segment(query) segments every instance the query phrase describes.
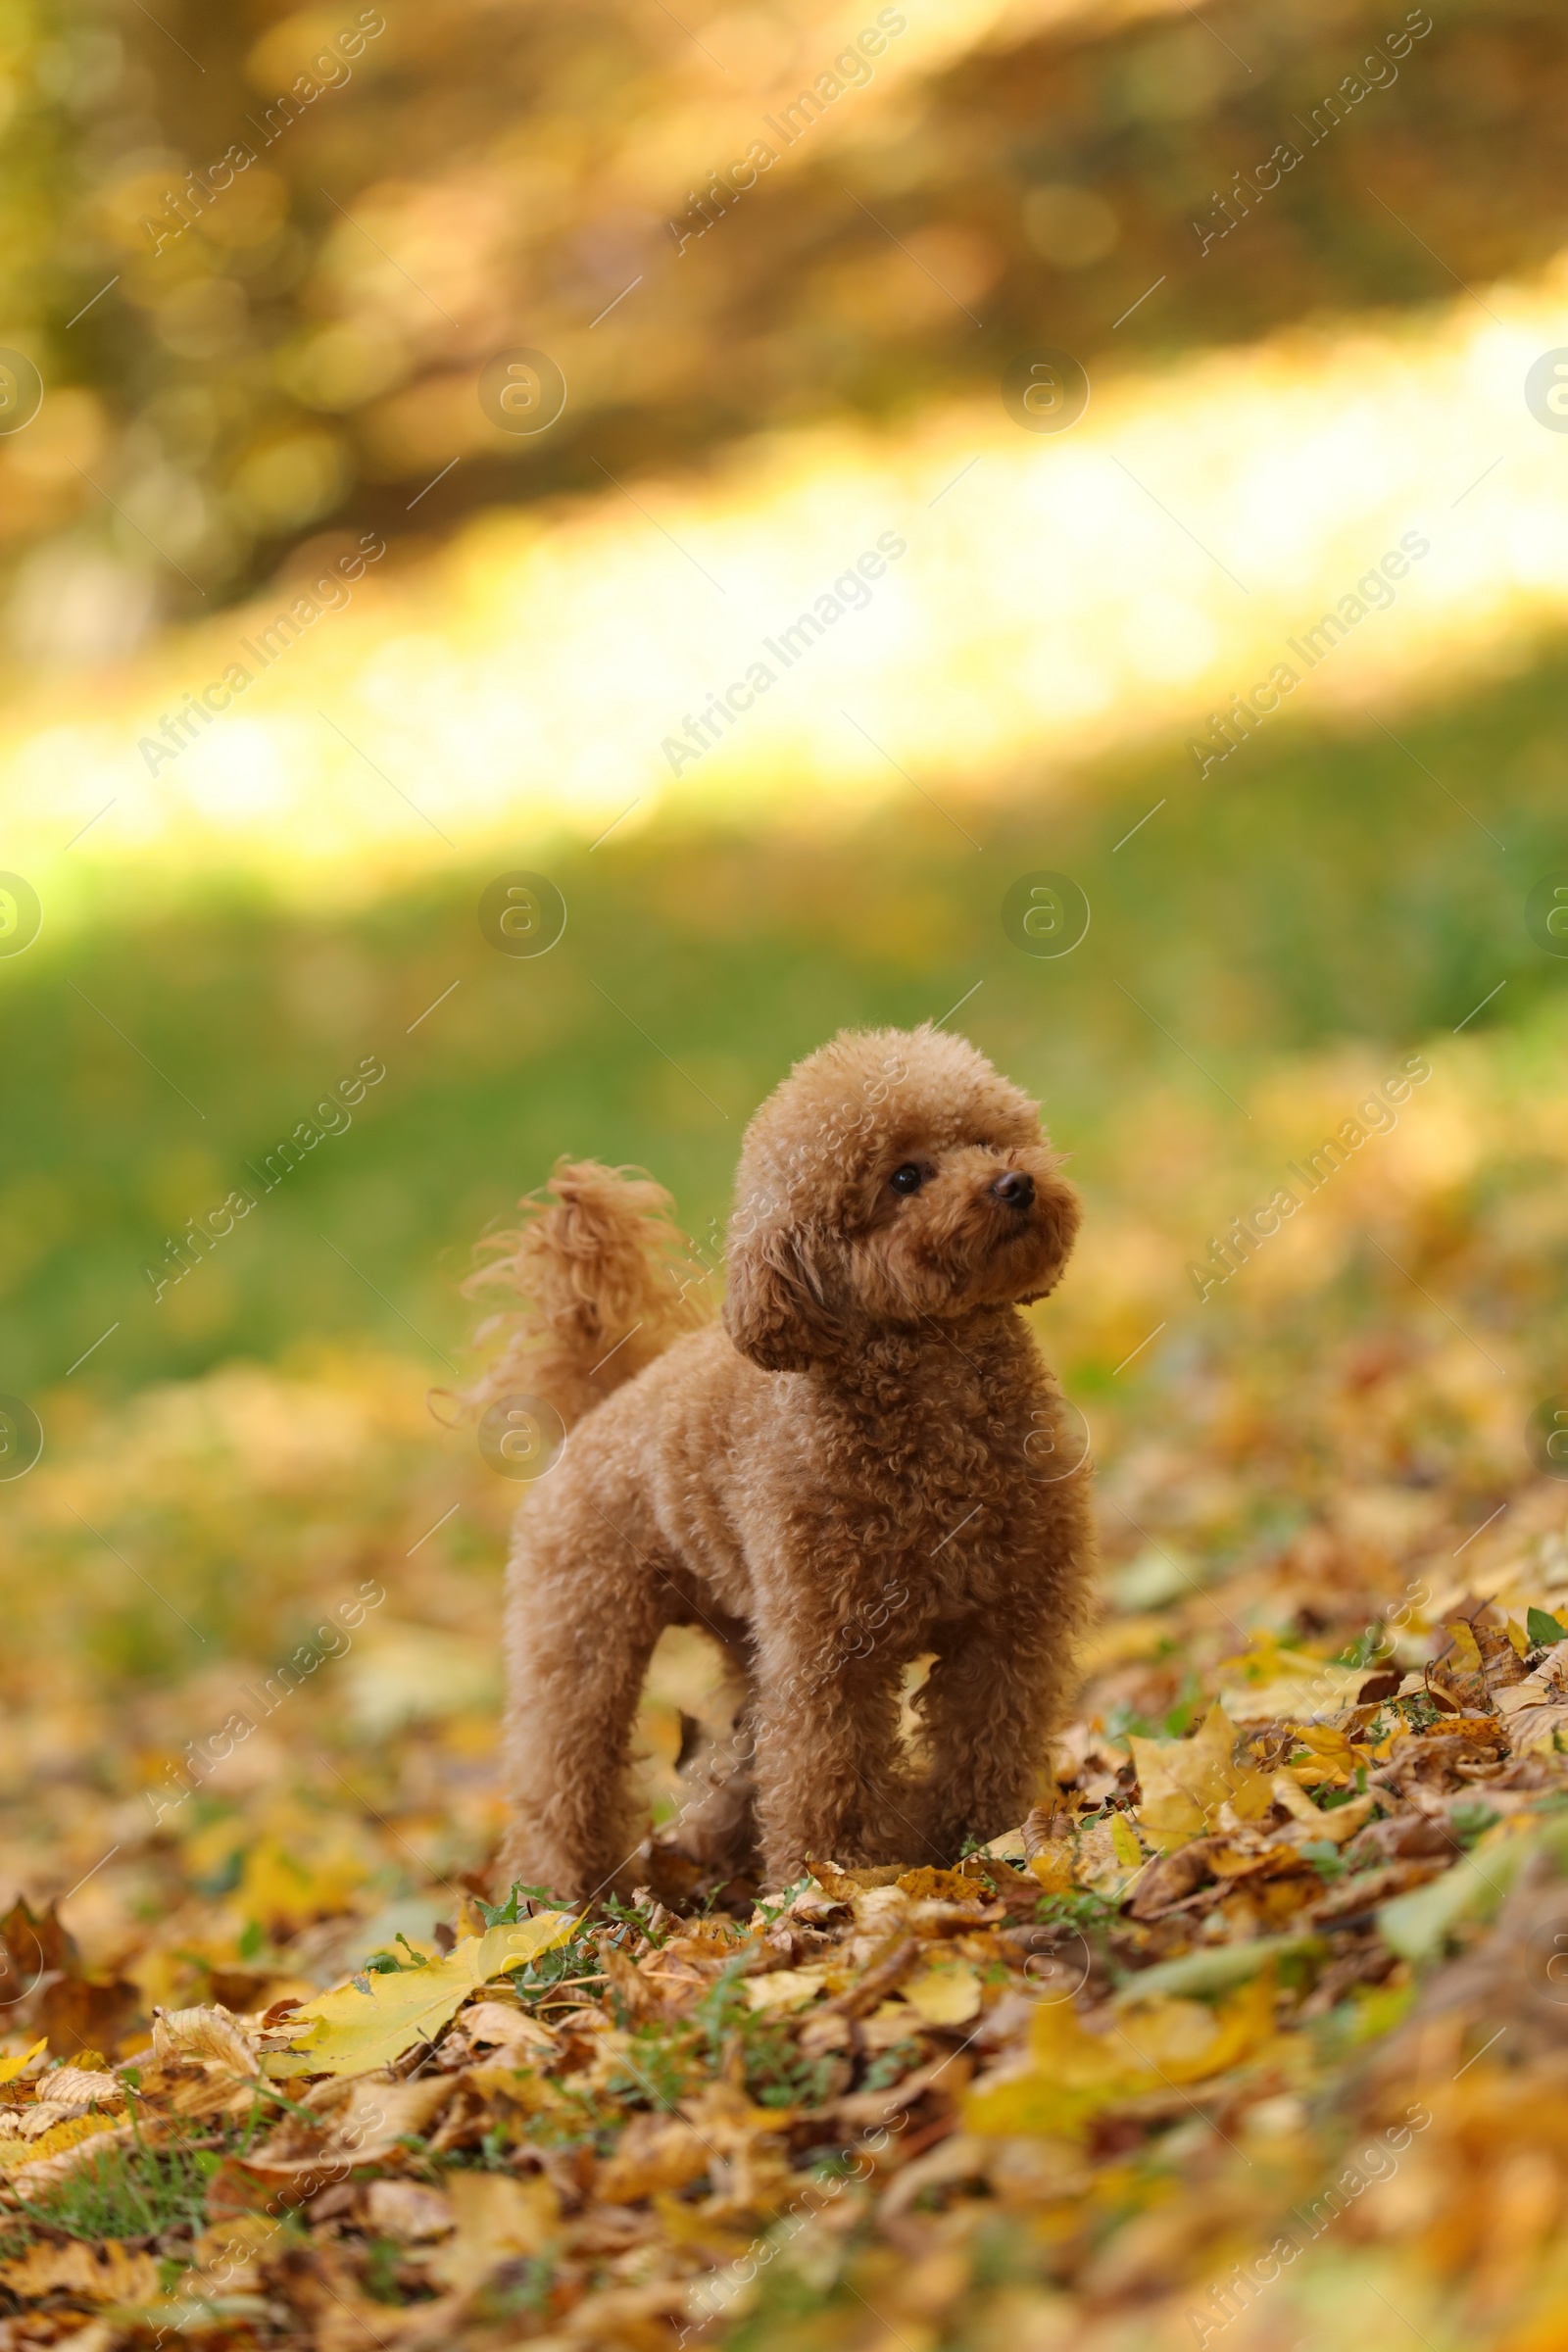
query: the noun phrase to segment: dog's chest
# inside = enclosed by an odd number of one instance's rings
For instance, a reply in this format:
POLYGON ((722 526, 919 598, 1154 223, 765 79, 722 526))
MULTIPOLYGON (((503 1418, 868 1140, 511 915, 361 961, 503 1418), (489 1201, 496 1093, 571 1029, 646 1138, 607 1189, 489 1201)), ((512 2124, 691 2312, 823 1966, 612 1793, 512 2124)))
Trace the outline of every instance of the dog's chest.
POLYGON ((826 1500, 841 1553, 840 1567, 874 1605, 894 1592, 905 1626, 941 1622, 1001 1602, 1037 1567, 1050 1539, 1051 1507, 1031 1462, 1027 1442, 1052 1400, 1032 1362, 992 1366, 938 1359, 925 1376, 858 1389, 849 1396, 819 1394, 802 1467, 826 1500))

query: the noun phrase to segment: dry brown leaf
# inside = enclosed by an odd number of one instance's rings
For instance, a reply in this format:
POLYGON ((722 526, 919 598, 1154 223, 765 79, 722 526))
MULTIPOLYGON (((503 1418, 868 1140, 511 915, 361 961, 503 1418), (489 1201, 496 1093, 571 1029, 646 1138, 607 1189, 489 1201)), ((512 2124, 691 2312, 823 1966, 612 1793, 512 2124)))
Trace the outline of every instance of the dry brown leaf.
POLYGON ((160 2291, 158 2263, 149 2253, 128 2251, 119 2240, 108 2240, 93 2244, 73 2238, 62 2244, 36 2244, 22 2256, 0 2263, 0 2284, 24 2300, 37 2300, 52 2293, 65 2293, 103 2304, 147 2304, 157 2299, 160 2291))
POLYGON ((262 2069, 255 2042, 226 2008, 220 2004, 170 2011, 155 2008, 153 2015, 153 2048, 159 2060, 195 2059, 220 2066, 236 2077, 257 2077, 262 2069))
POLYGON ((387 2352, 412 2332, 423 2315, 418 2308, 403 2313, 364 2295, 351 2255, 336 2244, 318 2241, 307 2246, 283 2243, 264 2258, 265 2276, 304 2323, 312 2352, 387 2352))
POLYGON ((130 2030, 141 2008, 141 1996, 135 1984, 117 1979, 102 1980, 72 1975, 44 1984, 33 2009, 33 2021, 55 2050, 115 2049, 130 2030))
POLYGON ((559 2039, 548 2028, 513 2002, 489 1999, 474 2002, 461 2012, 458 2022, 472 2048, 479 2050, 502 2048, 524 2048, 544 2058, 559 2055, 559 2039))
POLYGON ((674 2191, 708 2172, 712 2152, 701 2133, 682 2118, 657 2114, 637 2114, 629 2121, 613 2153, 600 2164, 595 2180, 596 2194, 608 2204, 628 2204, 663 2191, 674 2191))
POLYGON ((456 2225, 456 2211, 449 2196, 420 2182, 404 2180, 375 2180, 361 2189, 359 2207, 366 2227, 371 2233, 404 2244, 427 2243, 447 2234, 456 2225))
POLYGON ((695 1997, 704 1989, 702 1980, 694 1974, 685 1982, 666 1979, 662 1984, 645 1975, 635 1962, 614 1946, 607 1943, 601 1954, 603 1969, 611 1989, 622 2006, 634 2026, 668 2017, 689 1999, 695 1997))
POLYGON ((93 2104, 103 2107, 124 2106, 128 2093, 121 2080, 113 2074, 65 2065, 54 2070, 40 2080, 39 2088, 46 2091, 50 2102, 65 2111, 81 2110, 93 2104))
POLYGON ((456 2223, 456 2234, 437 2251, 427 2268, 432 2283, 455 2290, 470 2291, 502 2264, 521 2256, 541 2255, 560 2228, 560 2201, 552 2182, 540 2175, 523 2181, 510 2175, 462 2170, 447 2175, 447 2190, 456 2223))

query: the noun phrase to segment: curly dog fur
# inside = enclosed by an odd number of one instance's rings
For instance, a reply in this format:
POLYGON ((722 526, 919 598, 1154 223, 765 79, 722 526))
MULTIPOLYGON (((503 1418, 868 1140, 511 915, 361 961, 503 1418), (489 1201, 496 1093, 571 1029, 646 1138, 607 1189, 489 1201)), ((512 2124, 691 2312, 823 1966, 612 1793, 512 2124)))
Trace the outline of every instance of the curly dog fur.
POLYGON ((502 1871, 580 1900, 625 1880, 643 1833, 625 1788, 635 1712, 654 1643, 672 1623, 707 1627, 744 1679, 748 1765, 706 1810, 709 1845, 738 1868, 755 1838, 766 1884, 786 1884, 812 1857, 863 1864, 953 1860, 966 1835, 983 1840, 1019 1822, 1035 1798, 1085 1611, 1093 1546, 1086 1465, 1073 1462, 1058 1391, 1017 1307, 1047 1295, 1060 1275, 1080 1218, 1032 1102, 965 1041, 931 1028, 844 1034, 799 1064, 753 1119, 742 1148, 722 1322, 696 1329, 667 1198, 646 1180, 585 1162, 559 1166, 550 1193, 482 1276, 520 1294, 506 1348, 475 1396, 523 1391, 552 1402, 571 1431, 556 1463, 519 1508, 508 1580, 505 1780, 513 1815, 502 1871), (931 1652, 913 1758, 899 1739, 904 1668, 931 1652))

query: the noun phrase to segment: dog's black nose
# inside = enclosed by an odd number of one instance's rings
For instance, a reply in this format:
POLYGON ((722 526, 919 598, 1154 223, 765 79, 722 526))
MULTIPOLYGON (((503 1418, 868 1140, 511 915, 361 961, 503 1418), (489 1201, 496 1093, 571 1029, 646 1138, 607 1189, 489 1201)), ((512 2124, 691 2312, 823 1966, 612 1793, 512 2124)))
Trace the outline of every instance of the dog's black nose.
POLYGON ((1005 1205, 1020 1211, 1027 1210, 1032 1204, 1035 1195, 1034 1179, 1026 1172, 1008 1170, 997 1179, 991 1188, 993 1195, 1005 1205))

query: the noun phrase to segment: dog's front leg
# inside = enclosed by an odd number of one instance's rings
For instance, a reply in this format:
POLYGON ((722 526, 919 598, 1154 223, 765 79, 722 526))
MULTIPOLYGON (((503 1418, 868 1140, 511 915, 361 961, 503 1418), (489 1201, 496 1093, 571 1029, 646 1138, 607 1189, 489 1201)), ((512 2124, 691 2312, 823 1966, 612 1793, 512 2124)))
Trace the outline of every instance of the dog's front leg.
POLYGON ((899 1667, 883 1653, 850 1657, 813 1628, 762 1629, 756 1670, 757 1742, 754 1767, 765 1882, 774 1888, 799 1878, 812 1859, 860 1864, 933 1859, 920 1845, 901 1762, 899 1736, 899 1667))
POLYGON ((916 1697, 927 1762, 916 1797, 920 1828, 945 1863, 956 1861, 965 1838, 983 1842, 1020 1824, 1037 1799, 1048 1765, 1050 1733, 1057 1717, 1069 1661, 1064 1642, 1052 1640, 1049 1626, 1023 1624, 979 1618, 956 1630, 916 1697))

